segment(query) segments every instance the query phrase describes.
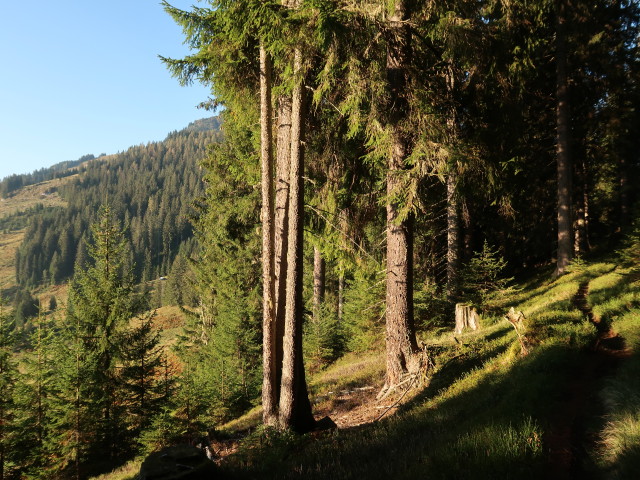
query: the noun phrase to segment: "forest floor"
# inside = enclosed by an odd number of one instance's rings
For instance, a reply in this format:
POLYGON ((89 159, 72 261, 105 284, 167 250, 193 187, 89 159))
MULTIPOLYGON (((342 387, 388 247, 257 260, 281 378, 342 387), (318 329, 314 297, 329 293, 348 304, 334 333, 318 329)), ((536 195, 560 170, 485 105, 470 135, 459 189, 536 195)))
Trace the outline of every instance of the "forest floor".
POLYGON ((258 441, 241 444, 220 462, 224 470, 240 478, 327 478, 409 478, 420 472, 430 471, 430 478, 602 478, 604 471, 614 471, 627 451, 628 439, 621 439, 618 458, 608 454, 611 431, 615 392, 610 391, 631 357, 636 358, 637 342, 627 342, 627 337, 636 327, 640 293, 639 280, 615 262, 601 262, 577 267, 559 280, 549 280, 544 273, 497 298, 493 316, 484 318, 481 330, 454 337, 451 331, 423 337, 434 357, 436 367, 427 384, 407 391, 401 389, 379 402, 376 397, 385 375, 382 362, 377 373, 357 382, 338 378, 349 362, 327 368, 321 375, 335 377, 333 382, 318 381, 318 374, 311 377, 315 419, 329 416, 338 427, 334 434, 313 434, 278 450, 276 460, 258 441), (502 317, 511 306, 526 316, 521 333, 528 348, 522 349, 513 327, 502 317))
MULTIPOLYGON (((484 316, 481 330, 455 335, 450 329, 423 333, 420 339, 426 343, 435 365, 427 382, 416 388, 401 388, 382 400, 376 399, 384 378, 385 365, 383 344, 372 351, 347 354, 332 365, 308 375, 310 397, 317 421, 329 416, 337 427, 298 437, 261 430, 259 407, 228 424, 217 426, 212 444, 224 478, 253 479, 393 478, 398 479, 423 478, 427 473, 431 479, 556 479, 634 478, 640 456, 640 352, 640 280, 634 269, 621 268, 614 260, 582 265, 559 279, 550 279, 548 271, 496 297, 492 315, 484 316), (512 307, 526 316, 519 334, 503 315, 512 307), (520 335, 528 348, 521 348, 520 335)), ((106 477, 115 480, 129 475, 106 477)))
POLYGON ((562 394, 565 399, 560 405, 551 421, 552 428, 544 435, 549 449, 548 457, 550 478, 574 478, 587 479, 593 477, 593 461, 590 457, 591 453, 597 450, 602 440, 599 432, 604 422, 605 413, 599 394, 603 387, 603 382, 614 374, 621 361, 630 357, 632 352, 621 335, 615 332, 608 319, 596 316, 588 302, 589 282, 584 280, 580 285, 572 303, 596 329, 597 334, 590 348, 584 352, 580 366, 566 384, 562 394))

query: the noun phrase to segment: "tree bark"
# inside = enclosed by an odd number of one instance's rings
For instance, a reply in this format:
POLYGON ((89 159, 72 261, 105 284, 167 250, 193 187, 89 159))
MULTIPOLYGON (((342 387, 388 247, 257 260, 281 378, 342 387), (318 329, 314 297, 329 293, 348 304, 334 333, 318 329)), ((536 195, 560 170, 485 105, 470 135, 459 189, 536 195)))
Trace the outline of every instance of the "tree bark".
POLYGON ((387 81, 390 92, 389 125, 392 141, 388 162, 387 185, 387 226, 386 230, 387 246, 386 285, 386 381, 382 392, 398 384, 405 373, 410 372, 415 368, 415 355, 418 349, 413 324, 413 223, 411 217, 400 220, 399 204, 395 198, 404 186, 400 173, 404 170, 407 153, 407 143, 402 131, 401 122, 407 116, 408 106, 404 96, 406 85, 406 69, 409 64, 410 54, 410 34, 407 22, 407 9, 404 1, 398 0, 388 25, 387 52, 387 81))
POLYGON ((289 175, 291 155, 291 98, 286 96, 281 96, 278 100, 277 139, 275 193, 274 247, 275 305, 275 332, 276 336, 275 349, 275 361, 276 365, 274 397, 279 403, 282 368, 284 324, 285 313, 288 235, 289 199, 289 175))
POLYGON ((262 391, 263 421, 266 425, 274 425, 277 421, 276 403, 278 399, 275 395, 276 385, 276 330, 275 317, 274 232, 273 177, 272 132, 271 75, 271 66, 270 59, 263 45, 260 45, 260 108, 261 150, 262 242, 263 286, 263 387, 262 391))
POLYGON ((460 224, 458 200, 456 194, 456 175, 451 171, 447 176, 447 296, 451 299, 456 298, 458 294, 459 275, 460 251, 460 224))
POLYGON ((472 258, 473 254, 473 228, 471 220, 472 215, 469 209, 467 202, 463 201, 461 207, 462 205, 462 219, 464 231, 462 244, 463 256, 464 260, 466 261, 472 258))
POLYGON ((471 305, 458 303, 455 307, 455 333, 459 334, 463 332, 464 329, 469 328, 475 331, 479 328, 479 317, 477 311, 471 305))
MULTIPOLYGON (((302 332, 303 310, 302 292, 303 274, 303 222, 304 218, 303 191, 304 186, 303 182, 304 162, 302 149, 303 133, 302 129, 303 107, 303 82, 299 80, 292 93, 291 154, 288 229, 285 319, 283 345, 283 362, 279 410, 279 424, 281 428, 302 432, 310 431, 315 424, 308 396, 302 353, 302 332)), ((297 47, 294 54, 294 72, 299 73, 302 69, 302 53, 297 47)))
POLYGON ((558 229, 557 252, 557 267, 556 272, 557 276, 563 275, 572 258, 572 236, 571 232, 572 224, 571 202, 572 196, 572 165, 570 153, 570 111, 568 93, 567 58, 567 50, 565 34, 565 6, 563 0, 556 0, 556 96, 557 106, 556 110, 557 118, 557 190, 558 201, 557 218, 558 229))
POLYGON ((325 291, 325 261, 320 250, 317 246, 314 246, 314 259, 313 282, 313 313, 314 321, 319 321, 320 310, 321 306, 324 301, 325 291))

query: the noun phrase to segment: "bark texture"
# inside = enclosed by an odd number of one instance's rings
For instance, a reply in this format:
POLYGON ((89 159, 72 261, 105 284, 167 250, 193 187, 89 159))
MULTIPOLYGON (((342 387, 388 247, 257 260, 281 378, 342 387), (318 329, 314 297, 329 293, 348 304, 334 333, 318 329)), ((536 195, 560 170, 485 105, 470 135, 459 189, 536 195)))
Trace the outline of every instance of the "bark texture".
POLYGON ((447 294, 449 298, 456 298, 458 294, 460 257, 460 219, 458 201, 456 194, 456 175, 450 172, 447 178, 447 294))
POLYGON ((405 373, 411 372, 417 369, 417 355, 418 349, 413 324, 413 223, 410 217, 404 219, 400 219, 400 206, 395 199, 403 188, 402 173, 407 155, 407 143, 402 130, 402 123, 408 112, 408 106, 405 97, 406 80, 405 76, 410 59, 410 34, 407 19, 407 9, 404 1, 398 1, 388 23, 387 36, 387 81, 390 94, 389 125, 392 142, 388 163, 387 184, 387 227, 386 231, 387 245, 386 286, 386 379, 384 391, 398 384, 405 373))
POLYGON ((479 316, 475 308, 467 304, 458 303, 455 307, 455 333, 458 334, 462 333, 466 329, 477 330, 479 327, 479 316))
POLYGON ((556 85, 557 107, 556 111, 557 123, 557 192, 558 200, 557 219, 558 229, 557 252, 557 265, 556 274, 559 276, 564 274, 572 258, 572 214, 571 210, 572 192, 572 164, 570 154, 570 111, 568 93, 567 60, 567 50, 565 38, 565 6, 563 0, 556 0, 556 85))
POLYGON ((262 228, 263 299, 263 387, 262 392, 263 422, 268 425, 274 425, 276 421, 276 398, 275 394, 276 376, 276 362, 275 353, 276 349, 274 271, 274 238, 273 171, 272 138, 271 70, 270 59, 263 45, 260 49, 260 116, 261 138, 261 182, 262 208, 261 212, 262 228))
POLYGON ((276 406, 279 401, 282 369, 285 304, 287 261, 288 234, 289 198, 289 174, 291 155, 291 98, 286 96, 282 96, 278 99, 276 164, 275 183, 274 240, 275 324, 275 362, 276 366, 274 395, 276 406))
MULTIPOLYGON (((304 167, 302 147, 303 131, 302 117, 304 100, 302 81, 294 89, 292 96, 291 133, 291 154, 289 196, 288 234, 285 317, 283 345, 283 361, 279 409, 279 424, 281 428, 302 432, 311 431, 315 422, 311 410, 306 383, 302 352, 302 331, 303 309, 302 289, 303 271, 303 226, 304 222, 303 187, 303 171, 304 167)), ((296 48, 294 59, 294 72, 300 72, 302 67, 302 52, 296 48)))

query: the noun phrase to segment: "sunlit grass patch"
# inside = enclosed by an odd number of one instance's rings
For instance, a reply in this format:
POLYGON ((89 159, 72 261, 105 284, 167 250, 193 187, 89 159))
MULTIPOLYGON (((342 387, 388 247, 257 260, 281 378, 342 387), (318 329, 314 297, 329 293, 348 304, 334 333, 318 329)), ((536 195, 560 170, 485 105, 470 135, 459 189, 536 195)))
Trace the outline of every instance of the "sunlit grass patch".
POLYGON ((631 357, 627 359, 621 364, 616 373, 608 382, 601 395, 606 411, 608 421, 602 433, 599 455, 602 469, 607 472, 610 478, 635 478, 640 468, 640 353, 640 309, 635 308, 620 317, 613 325, 617 332, 624 337, 627 348, 632 350, 631 357))
MULTIPOLYGON (((621 310, 620 319, 615 324, 633 344, 640 343, 640 333, 628 310, 634 287, 629 286, 629 277, 612 272, 614 264, 602 262, 593 265, 582 263, 568 274, 556 280, 541 276, 527 290, 515 288, 496 296, 492 313, 482 318, 482 329, 453 335, 453 318, 450 331, 423 332, 420 339, 432 354, 436 365, 428 383, 418 391, 396 413, 372 424, 292 441, 286 438, 281 440, 287 447, 265 463, 263 457, 272 455, 257 444, 255 453, 230 461, 231 470, 255 478, 299 478, 312 479, 335 478, 427 478, 431 479, 460 478, 470 479, 501 478, 535 479, 548 472, 548 445, 544 444, 545 435, 553 430, 558 412, 566 405, 569 383, 580 376, 597 332, 582 312, 577 309, 573 300, 581 284, 590 281, 589 305, 608 311, 621 310), (529 352, 523 354, 513 326, 503 316, 511 306, 525 314, 521 332, 529 342, 529 352)), ((315 393, 370 384, 384 375, 384 352, 377 352, 369 357, 349 355, 310 379, 311 390, 315 393)), ((628 415, 618 422, 612 417, 613 435, 606 441, 623 445, 614 463, 619 465, 621 457, 634 454, 638 441, 635 415, 628 415)), ((611 404, 619 407, 625 399, 638 406, 640 401, 624 392, 610 397, 611 404)), ((640 385, 628 380, 629 387, 640 393, 640 385)), ((639 379, 640 372, 632 372, 639 379)))
POLYGON ((234 432, 245 431, 258 427, 262 422, 262 406, 260 405, 253 408, 239 417, 221 426, 220 429, 227 432, 234 432))
POLYGON ((139 472, 142 460, 137 458, 116 469, 111 472, 94 477, 89 480, 132 480, 136 479, 139 472))
POLYGON ((311 378, 309 382, 309 388, 314 393, 320 393, 328 390, 343 389, 374 385, 378 385, 384 378, 385 365, 383 353, 358 354, 349 354, 340 359, 323 371, 318 373, 311 378))

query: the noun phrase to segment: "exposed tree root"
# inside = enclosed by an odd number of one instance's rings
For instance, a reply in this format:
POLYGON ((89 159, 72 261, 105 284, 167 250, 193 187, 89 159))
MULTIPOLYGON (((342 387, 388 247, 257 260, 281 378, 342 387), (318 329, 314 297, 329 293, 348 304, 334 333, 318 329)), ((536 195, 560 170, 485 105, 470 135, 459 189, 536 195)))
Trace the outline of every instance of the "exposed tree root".
MULTIPOLYGON (((421 349, 412 356, 411 361, 406 373, 401 377, 400 381, 394 384, 390 385, 386 383, 377 395, 376 400, 380 401, 397 391, 404 386, 408 384, 407 391, 416 386, 425 385, 428 381, 429 375, 434 370, 435 365, 428 352, 427 346, 423 344, 421 349)), ((402 396, 406 395, 405 391, 402 396)))

